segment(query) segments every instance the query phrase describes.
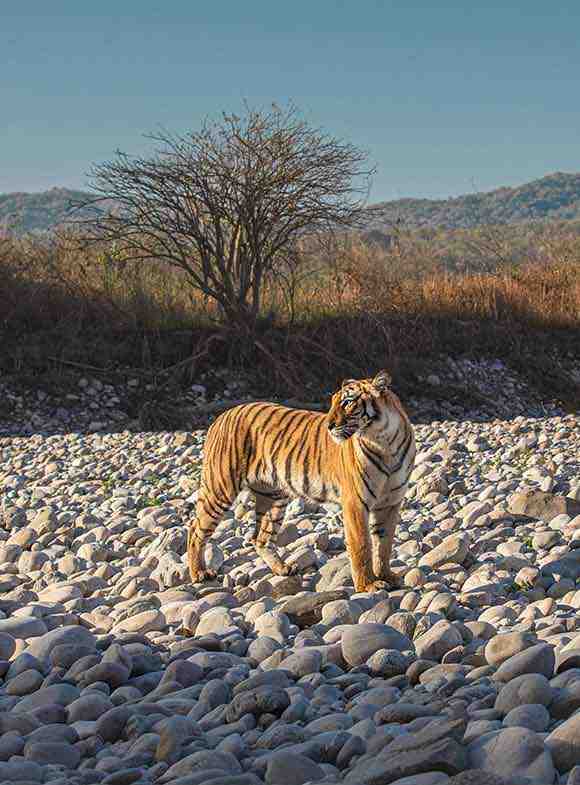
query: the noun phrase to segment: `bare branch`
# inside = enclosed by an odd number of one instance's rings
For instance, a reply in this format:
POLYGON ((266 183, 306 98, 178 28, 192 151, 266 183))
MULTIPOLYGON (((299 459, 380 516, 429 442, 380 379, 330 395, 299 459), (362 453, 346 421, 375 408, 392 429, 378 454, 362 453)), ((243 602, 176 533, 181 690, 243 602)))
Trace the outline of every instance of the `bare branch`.
POLYGON ((157 259, 186 272, 189 285, 217 301, 228 320, 249 325, 258 319, 263 279, 281 267, 299 239, 310 234, 355 228, 360 222, 373 171, 365 166, 367 154, 308 125, 293 106, 283 110, 275 106, 266 112, 248 109, 244 118, 224 114, 220 123, 205 123, 200 131, 177 135, 163 130, 149 136, 156 149, 149 157, 132 157, 118 151, 114 159, 93 167, 90 173, 94 198, 82 204, 75 220, 86 243, 110 241, 117 257, 145 262, 157 259))

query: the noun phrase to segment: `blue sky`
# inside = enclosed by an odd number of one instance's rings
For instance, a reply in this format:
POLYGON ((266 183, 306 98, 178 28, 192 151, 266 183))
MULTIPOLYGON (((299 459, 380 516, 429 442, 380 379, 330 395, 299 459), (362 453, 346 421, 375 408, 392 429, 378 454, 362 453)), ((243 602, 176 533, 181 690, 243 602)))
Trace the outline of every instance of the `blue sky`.
POLYGON ((378 169, 370 199, 374 201, 410 196, 441 197, 523 183, 552 171, 580 172, 580 4, 575 0, 509 0, 481 3, 395 0, 244 0, 163 0, 100 0, 96 4, 68 0, 29 0, 6 4, 0 15, 0 192, 41 190, 55 186, 84 187, 90 164, 110 158, 115 149, 141 154, 149 148, 143 134, 161 125, 177 132, 199 127, 204 117, 239 110, 244 99, 255 107, 294 101, 310 122, 367 150, 378 169))

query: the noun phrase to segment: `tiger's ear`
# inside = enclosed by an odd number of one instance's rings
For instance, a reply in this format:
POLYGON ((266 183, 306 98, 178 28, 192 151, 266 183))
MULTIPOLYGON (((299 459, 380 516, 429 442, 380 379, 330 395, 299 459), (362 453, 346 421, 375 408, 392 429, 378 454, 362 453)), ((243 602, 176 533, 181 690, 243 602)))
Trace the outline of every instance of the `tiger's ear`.
POLYGON ((392 380, 390 375, 387 370, 382 370, 375 376, 372 382, 372 387, 380 394, 386 391, 390 387, 392 380))
POLYGON ((357 382, 357 380, 353 379, 344 379, 341 384, 341 388, 343 388, 349 385, 358 383, 357 382))

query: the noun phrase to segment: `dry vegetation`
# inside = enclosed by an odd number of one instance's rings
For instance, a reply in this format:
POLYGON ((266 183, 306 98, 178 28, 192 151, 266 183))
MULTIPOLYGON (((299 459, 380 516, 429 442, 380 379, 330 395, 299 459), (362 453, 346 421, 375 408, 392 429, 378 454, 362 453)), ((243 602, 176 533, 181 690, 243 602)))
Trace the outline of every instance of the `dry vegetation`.
MULTIPOLYGON (((452 273, 444 270, 439 250, 429 257, 424 243, 410 237, 387 249, 348 237, 316 256, 303 247, 302 256, 265 284, 258 338, 246 351, 219 320, 214 305, 187 286, 182 272, 158 264, 126 263, 104 245, 82 252, 69 234, 42 240, 4 238, 0 243, 0 319, 3 345, 0 372, 37 374, 67 367, 101 369, 109 373, 127 368, 151 375, 157 382, 170 367, 172 380, 182 384, 195 380, 202 369, 231 366, 248 373, 257 392, 290 394, 313 398, 339 378, 385 365, 394 369, 411 387, 414 374, 442 355, 501 357, 565 398, 577 398, 569 389, 569 378, 559 373, 555 355, 577 357, 580 322, 580 243, 577 234, 545 229, 536 244, 532 262, 518 256, 518 265, 488 257, 490 272, 452 273)), ((505 242, 490 230, 486 245, 480 243, 481 254, 491 254, 489 242, 505 242)))

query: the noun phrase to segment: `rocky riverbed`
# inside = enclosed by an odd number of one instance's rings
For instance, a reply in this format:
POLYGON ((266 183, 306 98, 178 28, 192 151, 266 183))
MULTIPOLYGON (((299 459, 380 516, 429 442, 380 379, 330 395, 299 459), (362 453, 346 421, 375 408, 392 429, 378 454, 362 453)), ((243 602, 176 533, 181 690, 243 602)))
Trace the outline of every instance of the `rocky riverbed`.
MULTIPOLYGON (((235 378, 226 368, 201 374, 199 383, 161 390, 146 377, 135 376, 128 372, 94 376, 71 372, 34 376, 0 377, 0 436, 25 436, 40 433, 46 436, 71 432, 99 432, 152 430, 200 427, 232 401, 253 400, 252 379, 248 375, 235 378), (168 406, 170 410, 170 425, 158 410, 168 406)), ((458 420, 489 421, 496 418, 511 419, 517 416, 547 417, 563 413, 556 388, 544 384, 542 393, 524 376, 497 358, 470 358, 436 357, 408 379, 405 395, 396 386, 414 423, 426 423, 435 420, 458 420)), ((567 380, 564 386, 574 398, 573 390, 580 387, 580 360, 567 357, 559 362, 559 371, 567 380)), ((306 402, 293 399, 280 402, 307 408, 324 406, 319 400, 306 402)))
POLYGON ((296 500, 288 509, 279 542, 285 559, 299 574, 274 578, 249 544, 254 516, 250 501, 242 496, 207 548, 207 558, 220 575, 213 585, 190 585, 183 554, 202 456, 204 431, 168 433, 79 433, 0 437, 0 783, 71 785, 261 785, 297 785, 320 782, 354 785, 474 785, 580 783, 580 416, 565 415, 480 422, 439 421, 417 426, 418 458, 394 551, 393 569, 400 577, 401 589, 370 595, 353 592, 339 507, 309 507, 296 500))

